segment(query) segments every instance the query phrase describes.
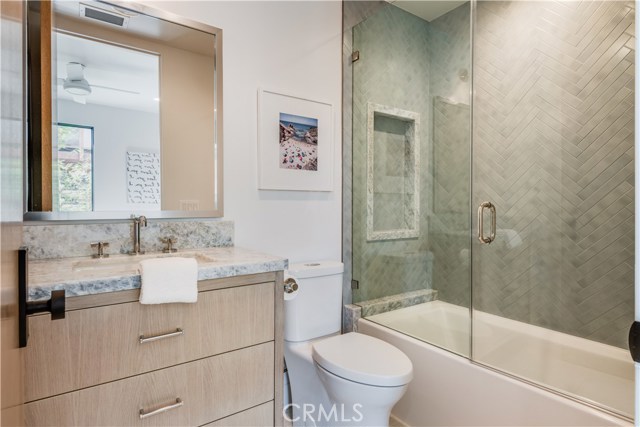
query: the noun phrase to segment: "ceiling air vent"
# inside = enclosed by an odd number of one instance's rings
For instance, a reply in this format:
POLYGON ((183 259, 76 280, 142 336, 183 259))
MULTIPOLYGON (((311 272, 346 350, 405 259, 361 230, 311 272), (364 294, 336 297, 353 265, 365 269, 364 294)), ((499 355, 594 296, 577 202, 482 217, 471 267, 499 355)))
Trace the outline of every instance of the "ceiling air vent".
POLYGON ((124 28, 126 28, 128 24, 129 17, 118 13, 117 12, 107 11, 103 9, 92 7, 85 4, 80 4, 80 16, 100 21, 108 24, 113 25, 124 28))

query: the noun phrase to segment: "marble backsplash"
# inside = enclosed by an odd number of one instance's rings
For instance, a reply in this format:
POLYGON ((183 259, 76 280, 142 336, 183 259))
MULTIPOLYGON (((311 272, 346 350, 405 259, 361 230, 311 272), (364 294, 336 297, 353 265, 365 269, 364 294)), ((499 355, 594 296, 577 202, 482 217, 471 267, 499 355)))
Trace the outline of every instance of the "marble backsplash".
MULTIPOLYGON (((95 252, 89 245, 93 242, 101 241, 109 243, 109 248, 104 251, 111 254, 126 253, 132 249, 133 222, 123 222, 119 223, 95 224, 62 224, 24 225, 23 243, 30 248, 30 259, 43 259, 89 256, 95 252)), ((206 220, 172 221, 149 219, 147 227, 143 227, 141 233, 141 243, 142 249, 148 252, 160 252, 165 247, 160 238, 172 237, 178 240, 174 246, 179 249, 186 249, 234 246, 234 221, 206 220)))

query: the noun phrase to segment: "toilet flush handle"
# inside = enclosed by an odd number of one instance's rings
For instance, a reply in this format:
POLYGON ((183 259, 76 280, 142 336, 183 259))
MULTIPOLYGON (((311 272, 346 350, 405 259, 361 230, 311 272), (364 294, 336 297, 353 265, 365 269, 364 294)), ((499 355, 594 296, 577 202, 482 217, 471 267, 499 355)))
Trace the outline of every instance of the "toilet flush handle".
POLYGON ((284 291, 285 293, 290 294, 298 290, 298 285, 294 278, 287 278, 284 282, 284 291))

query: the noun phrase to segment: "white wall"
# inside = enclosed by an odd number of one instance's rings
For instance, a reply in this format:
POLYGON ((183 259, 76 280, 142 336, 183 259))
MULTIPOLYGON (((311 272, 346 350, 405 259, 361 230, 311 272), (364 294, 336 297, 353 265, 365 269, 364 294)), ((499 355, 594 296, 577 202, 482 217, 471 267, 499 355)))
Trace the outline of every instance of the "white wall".
POLYGON ((341 3, 337 1, 248 2, 244 1, 161 1, 152 3, 156 7, 223 29, 224 139, 224 188, 225 218, 235 221, 236 245, 268 252, 288 257, 291 262, 341 258, 341 73, 341 3), (335 120, 334 131, 334 191, 329 193, 277 191, 257 191, 257 92, 258 86, 333 104, 335 120))
POLYGON ((160 153, 160 140, 159 115, 140 111, 127 110, 100 105, 93 105, 88 103, 84 105, 65 100, 58 100, 57 109, 57 121, 61 123, 92 126, 94 131, 94 211, 122 210, 127 211, 143 210, 148 211, 161 209, 159 204, 138 204, 128 203, 127 196, 126 151, 160 153))

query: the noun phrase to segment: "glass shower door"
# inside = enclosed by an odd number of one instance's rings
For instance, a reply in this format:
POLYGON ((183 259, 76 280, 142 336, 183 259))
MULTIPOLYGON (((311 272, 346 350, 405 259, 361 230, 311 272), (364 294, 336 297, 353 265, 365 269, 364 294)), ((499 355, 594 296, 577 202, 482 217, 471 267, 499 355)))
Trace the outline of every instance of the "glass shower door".
POLYGON ((436 13, 428 7, 415 9, 411 5, 430 6, 429 2, 403 2, 396 4, 382 2, 376 11, 352 28, 353 53, 357 52, 351 65, 352 79, 353 196, 352 215, 353 278, 357 284, 353 291, 353 303, 359 306, 361 317, 468 358, 470 350, 470 186, 471 140, 470 82, 471 54, 471 3, 450 2, 436 13))
POLYGON ((627 417, 633 418, 633 366, 627 348, 627 333, 634 316, 634 3, 618 1, 580 2, 506 1, 478 1, 475 6, 473 77, 473 128, 472 197, 477 216, 473 229, 472 266, 473 299, 472 357, 475 361, 627 417))

